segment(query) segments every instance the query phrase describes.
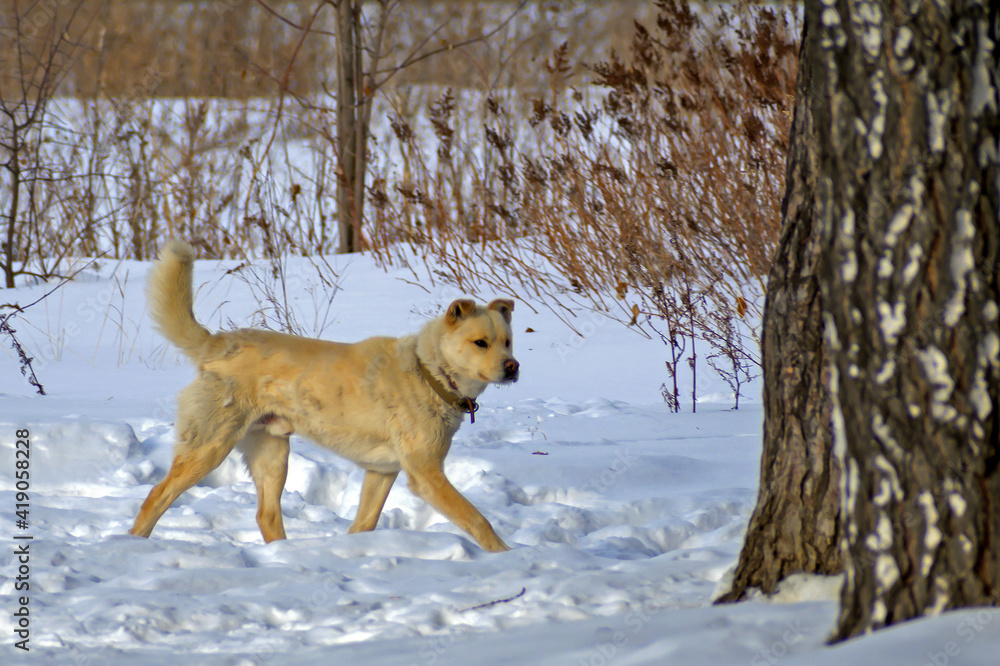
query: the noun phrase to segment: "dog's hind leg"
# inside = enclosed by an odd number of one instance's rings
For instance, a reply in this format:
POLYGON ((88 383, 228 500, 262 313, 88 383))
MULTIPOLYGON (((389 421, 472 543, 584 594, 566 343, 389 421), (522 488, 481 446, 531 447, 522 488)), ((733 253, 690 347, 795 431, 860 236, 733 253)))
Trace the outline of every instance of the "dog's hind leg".
POLYGON ((245 462, 256 485, 258 501, 257 522, 265 542, 269 542, 286 538, 280 505, 281 495, 286 480, 289 451, 289 437, 285 435, 276 435, 260 426, 254 426, 237 445, 243 454, 245 462))
POLYGON ((159 519, 179 496, 203 478, 220 464, 235 445, 245 428, 245 417, 230 405, 217 405, 207 393, 198 393, 203 387, 195 384, 181 396, 178 419, 178 439, 175 456, 170 470, 165 478, 153 488, 141 507, 130 533, 139 536, 148 537, 159 519), (186 405, 196 405, 193 409, 187 410, 186 405), (204 402, 197 402, 196 398, 204 398, 204 402))
POLYGON ((356 519, 347 532, 352 533, 374 530, 389 492, 399 472, 384 473, 371 470, 367 470, 364 479, 356 519))
MULTIPOLYGON (((221 463, 232 448, 233 444, 226 445, 217 440, 209 444, 203 444, 194 448, 188 448, 178 453, 174 459, 170 470, 165 478, 154 487, 140 509, 130 533, 139 536, 148 537, 156 523, 174 501, 184 492, 193 486, 221 463)), ((231 434, 229 439, 234 442, 235 437, 231 434)))

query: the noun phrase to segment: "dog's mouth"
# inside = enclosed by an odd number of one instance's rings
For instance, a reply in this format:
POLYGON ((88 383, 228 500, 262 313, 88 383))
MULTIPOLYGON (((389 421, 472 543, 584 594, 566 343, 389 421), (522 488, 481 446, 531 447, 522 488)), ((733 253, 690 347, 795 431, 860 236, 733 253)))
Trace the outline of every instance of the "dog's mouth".
POLYGON ((519 372, 515 372, 511 375, 505 376, 498 379, 492 379, 479 372, 479 377, 483 382, 504 385, 512 384, 518 381, 519 377, 519 372))

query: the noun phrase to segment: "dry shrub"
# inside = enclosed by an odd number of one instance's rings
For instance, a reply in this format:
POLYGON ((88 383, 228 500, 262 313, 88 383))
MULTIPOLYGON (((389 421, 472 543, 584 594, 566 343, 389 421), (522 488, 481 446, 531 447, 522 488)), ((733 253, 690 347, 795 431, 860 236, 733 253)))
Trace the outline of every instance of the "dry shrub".
MULTIPOLYGON (((31 270, 48 275, 68 254, 149 259, 163 234, 177 234, 193 239, 205 256, 255 257, 285 250, 302 254, 329 252, 336 247, 336 157, 328 138, 336 136, 331 98, 323 92, 331 75, 334 44, 331 6, 309 1, 212 0, 204 3, 166 0, 139 3, 122 0, 0 0, 0 90, 25 93, 25 102, 34 106, 46 69, 19 70, 16 56, 19 48, 28 62, 41 61, 53 35, 64 36, 69 47, 61 49, 45 88, 47 120, 34 126, 35 162, 52 175, 20 202, 18 237, 13 239, 22 263, 47 262, 31 270), (288 95, 315 105, 286 103, 279 114, 278 82, 288 72, 288 95), (293 164, 286 147, 307 144, 309 164, 293 164), (315 13, 317 17, 308 33, 301 29, 315 13)), ((540 54, 571 30, 586 44, 612 44, 624 33, 622 4, 601 0, 589 3, 537 2, 487 42, 476 42, 438 54, 398 73, 384 91, 398 108, 422 108, 433 79, 475 89, 501 82, 533 89, 545 84, 540 54)), ((492 32, 521 3, 508 0, 486 3, 426 1, 391 3, 393 19, 381 68, 384 76, 412 53, 492 32)), ((9 203, 9 192, 0 191, 0 204, 9 203)))
MULTIPOLYGON (((207 3, 162 2, 136 3, 108 0, 0 0, 0 155, 0 162, 10 165, 0 183, 0 220, 10 243, 2 261, 8 286, 15 274, 43 278, 64 273, 72 255, 151 258, 160 239, 169 233, 196 240, 207 256, 259 256, 305 225, 274 203, 273 167, 267 155, 247 158, 260 126, 265 123, 272 100, 228 99, 277 91, 273 80, 253 74, 271 66, 256 59, 263 53, 287 66, 291 48, 302 44, 297 62, 319 61, 320 52, 308 46, 330 38, 294 30, 250 0, 217 0, 207 3)), ((300 3, 274 4, 274 11, 298 12, 300 3)), ((307 87, 292 74, 290 84, 307 87)))
MULTIPOLYGON (((551 0, 530 3, 519 12, 520 0, 471 1, 446 2, 424 0, 400 3, 393 8, 388 37, 393 47, 388 61, 395 63, 421 43, 449 45, 465 42, 472 36, 484 34, 503 22, 503 29, 491 39, 462 46, 446 56, 420 61, 400 72, 398 84, 409 87, 422 86, 453 87, 457 89, 516 88, 523 93, 535 93, 547 86, 543 63, 552 51, 568 40, 571 44, 570 60, 581 63, 593 58, 594 54, 627 46, 633 29, 633 21, 648 13, 649 3, 638 0, 551 0)), ((586 77, 584 67, 575 68, 565 84, 582 83, 586 77)))
POLYGON ((44 16, 39 13, 39 4, 15 4, 0 31, 0 166, 0 237, 0 262, 6 287, 15 287, 15 278, 21 276, 43 279, 54 275, 76 240, 74 236, 60 232, 54 213, 65 205, 65 185, 76 177, 77 165, 51 146, 58 141, 74 142, 77 138, 60 133, 65 129, 49 104, 78 49, 67 33, 78 23, 78 6, 45 8, 44 16))
POLYGON ((407 122, 397 117, 394 128, 406 168, 402 177, 387 173, 373 179, 374 239, 385 261, 403 260, 391 244, 404 239, 444 267, 447 277, 469 291, 483 286, 539 297, 572 322, 566 303, 584 301, 596 309, 633 324, 648 323, 670 349, 669 373, 675 380, 663 395, 675 409, 681 400, 675 376, 681 362, 696 367, 698 341, 708 342, 708 358, 737 392, 758 366, 757 321, 763 299, 764 281, 779 231, 785 157, 796 73, 798 28, 794 10, 741 2, 731 6, 661 0, 654 28, 637 23, 629 57, 613 54, 591 67, 594 88, 564 93, 559 83, 573 69, 562 47, 545 63, 553 83, 548 94, 530 100, 530 115, 501 88, 481 96, 477 113, 459 113, 449 90, 429 110, 437 140, 436 152, 425 151, 407 122), (478 115, 481 125, 459 123, 478 115))
POLYGON ((21 16, 20 31, 30 37, 47 30, 52 21, 69 6, 79 7, 69 38, 82 49, 67 68, 67 86, 61 91, 67 95, 123 97, 148 88, 151 75, 157 78, 156 95, 169 97, 236 98, 271 96, 279 89, 276 83, 297 49, 296 65, 290 72, 288 85, 305 93, 323 82, 332 50, 333 35, 317 31, 303 38, 295 26, 306 23, 315 3, 289 2, 269 2, 269 11, 253 0, 210 0, 206 2, 186 2, 175 0, 85 0, 76 3, 63 0, 0 0, 4 29, 12 31, 19 29, 12 17, 21 16))
MULTIPOLYGON (((328 86, 336 54, 333 4, 315 0, 209 0, 204 2, 177 0, 87 0, 69 3, 64 0, 0 0, 0 30, 16 30, 14 16, 23 16, 22 30, 41 33, 66 4, 81 6, 70 38, 84 50, 69 66, 69 86, 64 92, 76 95, 122 97, 147 86, 152 72, 158 79, 157 95, 170 97, 229 98, 269 97, 277 93, 289 63, 287 87, 303 96, 328 86), (318 16, 307 34, 302 29, 314 13, 318 16)), ((472 88, 488 83, 509 86, 535 86, 538 63, 558 44, 571 37, 580 47, 579 58, 589 58, 594 49, 603 50, 627 43, 633 18, 641 13, 646 3, 635 0, 549 0, 531 3, 530 11, 520 12, 496 39, 457 48, 454 52, 416 63, 401 74, 395 85, 416 86, 438 84, 472 88)), ((458 44, 488 31, 518 8, 518 0, 443 2, 439 0, 393 2, 387 36, 386 68, 391 68, 422 47, 458 44)))

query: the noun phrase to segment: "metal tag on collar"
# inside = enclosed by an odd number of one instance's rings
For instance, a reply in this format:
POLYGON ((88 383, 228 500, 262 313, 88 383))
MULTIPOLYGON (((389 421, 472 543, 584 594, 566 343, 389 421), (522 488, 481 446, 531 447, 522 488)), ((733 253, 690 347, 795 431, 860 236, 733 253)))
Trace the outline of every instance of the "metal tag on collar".
POLYGON ((475 413, 480 407, 477 401, 472 398, 466 398, 467 404, 467 409, 470 416, 470 423, 473 424, 475 423, 475 413))

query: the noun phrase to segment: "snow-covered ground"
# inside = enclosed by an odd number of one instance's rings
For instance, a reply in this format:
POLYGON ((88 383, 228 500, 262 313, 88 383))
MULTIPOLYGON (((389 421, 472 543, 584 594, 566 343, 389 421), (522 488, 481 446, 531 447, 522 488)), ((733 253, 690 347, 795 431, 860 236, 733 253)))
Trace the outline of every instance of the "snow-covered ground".
MULTIPOLYGON (((375 532, 346 535, 356 508, 362 472, 331 453, 296 438, 282 504, 289 540, 264 545, 254 520, 256 502, 252 482, 232 458, 174 504, 147 540, 126 535, 140 503, 170 463, 174 396, 194 371, 153 332, 145 316, 142 289, 147 265, 126 262, 88 271, 11 323, 36 359, 36 368, 49 396, 37 397, 19 377, 14 355, 4 360, 0 423, 0 663, 89 664, 622 664, 882 664, 924 666, 996 664, 1000 653, 1000 622, 996 610, 971 610, 911 623, 833 648, 824 646, 836 615, 836 581, 800 579, 787 584, 781 603, 759 601, 723 607, 710 606, 713 593, 737 557, 758 481, 761 417, 756 384, 738 412, 729 411, 728 388, 706 366, 699 370, 699 411, 669 414, 659 395, 667 352, 661 343, 581 311, 578 337, 546 309, 519 302, 513 318, 523 379, 514 387, 487 389, 475 423, 462 425, 446 465, 449 477, 488 517, 513 550, 490 555, 397 482, 375 532), (15 434, 28 429, 31 443, 29 527, 16 528, 15 434), (28 596, 31 652, 16 649, 20 596, 28 596), (29 542, 30 591, 19 591, 17 547, 29 542)), ((333 258, 341 289, 334 298, 323 337, 342 340, 412 331, 457 295, 451 288, 417 284, 411 273, 382 273, 363 256, 333 258)), ((225 274, 230 263, 199 262, 196 313, 211 328, 245 323, 257 308, 244 282, 225 274)), ((320 329, 325 302, 306 263, 291 262, 288 283, 299 322, 320 329)), ((5 293, 3 301, 28 303, 46 290, 40 285, 5 293)))

